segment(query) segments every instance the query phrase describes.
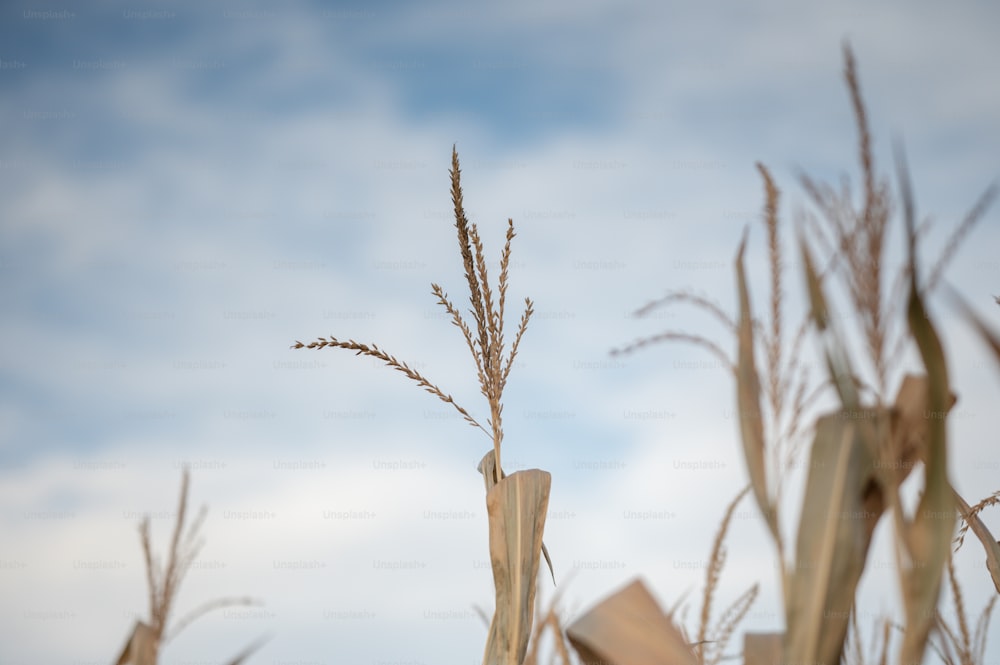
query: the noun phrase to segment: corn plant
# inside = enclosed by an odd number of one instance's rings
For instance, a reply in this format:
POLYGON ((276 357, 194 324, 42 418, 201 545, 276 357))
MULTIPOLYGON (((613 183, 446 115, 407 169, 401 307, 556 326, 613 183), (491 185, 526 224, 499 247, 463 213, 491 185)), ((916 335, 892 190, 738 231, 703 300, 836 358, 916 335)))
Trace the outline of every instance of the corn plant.
POLYGON ((474 359, 481 392, 488 404, 490 416, 486 428, 454 399, 417 371, 375 345, 323 336, 310 343, 295 342, 293 349, 341 348, 374 358, 403 374, 419 386, 455 408, 467 422, 491 438, 493 448, 481 458, 478 468, 484 479, 489 527, 489 544, 495 588, 496 601, 484 655, 484 664, 520 665, 526 659, 532 626, 537 574, 541 556, 545 557, 551 572, 551 561, 542 539, 551 479, 549 472, 533 469, 506 474, 501 465, 503 393, 523 335, 533 312, 533 303, 528 297, 515 335, 508 353, 504 332, 511 242, 515 236, 513 221, 508 219, 505 244, 501 255, 498 285, 495 297, 489 281, 484 249, 476 224, 468 221, 464 208, 460 166, 457 151, 452 147, 451 190, 458 241, 468 288, 474 329, 469 326, 461 312, 437 283, 431 285, 431 291, 461 333, 474 359))

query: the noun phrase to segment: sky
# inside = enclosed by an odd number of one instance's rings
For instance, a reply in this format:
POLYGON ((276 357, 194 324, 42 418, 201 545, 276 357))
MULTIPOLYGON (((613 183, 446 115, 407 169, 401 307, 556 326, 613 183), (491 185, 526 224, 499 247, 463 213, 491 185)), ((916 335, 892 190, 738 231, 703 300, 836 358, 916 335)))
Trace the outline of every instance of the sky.
MULTIPOLYGON (((475 466, 492 443, 445 404, 378 362, 338 349, 294 350, 291 344, 327 335, 377 344, 431 379, 483 423, 489 415, 467 347, 430 291, 436 282, 464 309, 468 298, 456 241, 448 175, 453 145, 459 150, 466 209, 480 230, 494 281, 508 217, 514 222, 506 334, 511 339, 526 296, 535 308, 504 394, 504 468, 548 470, 553 479, 545 532, 566 622, 639 576, 665 608, 688 602, 687 626, 695 625, 710 548, 727 505, 747 482, 734 415, 734 385, 720 360, 689 344, 661 344, 619 357, 609 351, 666 329, 707 336, 732 357, 736 345, 725 325, 696 307, 675 305, 636 319, 633 311, 670 291, 689 290, 735 315, 733 259, 745 232, 751 293, 761 309, 769 298, 760 161, 780 186, 788 333, 801 319, 804 299, 794 237, 809 203, 798 176, 858 183, 857 139, 842 71, 845 40, 856 54, 879 169, 892 178, 892 141, 904 142, 920 216, 932 218, 920 255, 932 263, 953 229, 1000 171, 1000 45, 994 37, 1000 8, 987 2, 700 3, 585 2, 280 4, 167 2, 6 3, 0 12, 0 299, 0 663, 107 663, 148 607, 138 523, 149 514, 156 551, 167 550, 184 467, 191 468, 190 509, 206 506, 203 548, 179 592, 174 619, 214 598, 250 596, 262 604, 209 613, 164 646, 163 663, 220 663, 260 637, 268 640, 249 663, 467 664, 480 662, 493 602, 483 485, 475 466)), ((942 330, 958 403, 949 424, 953 483, 972 504, 1000 488, 995 437, 996 365, 948 300, 935 292, 928 307, 942 330)), ((774 550, 753 501, 745 498, 734 513, 715 615, 757 581, 761 593, 739 631, 780 631, 783 624, 774 550)), ((985 320, 1000 328, 1000 210, 993 208, 967 233, 945 278, 985 320)), ((897 607, 894 563, 885 524, 878 530, 861 591, 863 624, 897 607)), ((977 542, 956 555, 965 602, 974 617, 993 594, 977 542)), ((792 538, 805 463, 790 468, 784 525, 792 538)), ((899 261, 903 244, 896 216, 886 262, 899 261)), ((892 375, 921 371, 912 353, 892 375)), ((546 603, 556 590, 543 578, 538 591, 546 603)), ((845 333, 857 337, 857 321, 842 315, 845 333)), ((801 360, 814 363, 819 350, 806 343, 801 360)), ((1000 663, 995 635, 985 662, 1000 663)))

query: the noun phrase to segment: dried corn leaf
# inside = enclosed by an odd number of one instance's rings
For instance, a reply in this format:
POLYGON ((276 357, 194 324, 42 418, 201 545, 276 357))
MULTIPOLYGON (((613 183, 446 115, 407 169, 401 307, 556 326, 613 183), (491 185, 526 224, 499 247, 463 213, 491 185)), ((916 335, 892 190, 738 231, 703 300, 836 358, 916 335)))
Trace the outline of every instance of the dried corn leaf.
POLYGON ((604 600, 572 624, 566 631, 571 643, 585 665, 695 665, 697 660, 681 635, 640 580, 635 580, 623 589, 604 600))
POLYGON ((815 270, 812 257, 803 238, 800 243, 811 308, 811 316, 819 331, 824 344, 824 354, 830 376, 838 392, 842 405, 847 409, 860 408, 853 374, 845 348, 831 320, 820 280, 815 270))
MULTIPOLYGON (((505 475, 502 471, 497 475, 496 468, 494 449, 490 449, 481 460, 476 469, 483 475, 487 494, 495 486, 497 478, 501 478, 505 475)), ((541 551, 546 562, 554 587, 556 584, 555 574, 550 555, 544 542, 543 541, 541 551)))
POLYGON ((784 638, 784 633, 746 633, 744 637, 743 659, 744 665, 782 665, 782 649, 784 638))
MULTIPOLYGON (((899 495, 899 486, 905 481, 916 465, 924 460, 926 455, 930 407, 928 401, 929 382, 928 377, 908 374, 904 377, 891 412, 891 430, 888 437, 879 432, 879 469, 878 482, 873 482, 867 505, 869 509, 880 513, 888 507, 894 513, 898 539, 905 539, 904 521, 899 495)), ((956 402, 955 395, 949 395, 949 408, 956 402)))
MULTIPOLYGON (((949 554, 951 538, 954 528, 956 507, 951 486, 948 480, 945 423, 943 417, 929 419, 924 468, 924 491, 912 521, 904 520, 902 532, 904 536, 906 561, 901 562, 900 571, 905 606, 906 628, 904 633, 900 663, 921 662, 938 600, 945 566, 949 554)), ((929 373, 928 404, 932 412, 946 414, 948 407, 947 378, 939 371, 932 371, 925 355, 929 373)), ((925 329, 913 332, 926 338, 920 351, 932 346, 940 347, 930 325, 924 319, 925 329)), ((943 355, 938 364, 943 368, 943 355)))
MULTIPOLYGON (((896 472, 896 485, 901 484, 908 476, 917 462, 922 461, 925 454, 929 420, 927 416, 930 410, 928 399, 929 382, 927 377, 907 374, 904 378, 897 395, 894 407, 895 416, 889 450, 883 460, 887 468, 896 472)), ((955 396, 949 398, 949 407, 955 403, 955 396)))
POLYGON ((740 312, 738 337, 737 390, 737 404, 739 415, 740 430, 747 467, 757 503, 777 544, 780 540, 776 510, 770 498, 765 463, 765 445, 760 398, 760 385, 754 357, 753 322, 743 260, 746 243, 745 235, 737 253, 736 266, 740 312))
MULTIPOLYGON (((905 481, 916 465, 925 458, 929 407, 927 400, 928 382, 927 376, 905 375, 890 414, 890 432, 877 431, 879 469, 866 494, 866 509, 879 514, 889 507, 896 515, 902 515, 898 488, 905 481)), ((904 538, 902 528, 897 526, 899 538, 904 538)), ((949 405, 955 404, 956 398, 952 394, 949 405)))
MULTIPOLYGON (((877 469, 868 482, 863 495, 864 510, 880 517, 888 507, 896 512, 899 501, 898 488, 921 458, 925 437, 923 414, 926 406, 925 377, 906 375, 894 405, 877 423, 874 438, 870 443, 876 460, 877 469)), ((874 415, 874 410, 852 412, 859 418, 869 413, 874 415)), ((877 519, 870 522, 871 530, 876 526, 877 519)))
POLYGON ((872 533, 881 513, 870 509, 866 499, 876 472, 872 441, 880 427, 887 426, 888 412, 867 409, 860 411, 844 410, 819 418, 811 451, 806 490, 799 524, 795 567, 791 575, 786 613, 787 635, 785 647, 785 662, 835 665, 839 663, 857 585, 863 571, 872 533))
POLYGON ((127 642, 116 662, 116 665, 156 665, 156 641, 153 629, 142 621, 137 621, 127 642))
POLYGON ((915 213, 906 167, 900 150, 898 162, 908 240, 910 275, 910 290, 907 316, 910 332, 918 348, 927 373, 927 405, 934 417, 928 419, 924 471, 924 491, 912 521, 903 521, 906 554, 909 560, 899 565, 905 604, 906 626, 900 656, 900 663, 918 663, 922 661, 930 629, 933 624, 945 565, 950 554, 950 545, 956 519, 953 492, 948 478, 947 445, 945 416, 951 404, 948 373, 941 343, 924 307, 917 284, 915 213))
POLYGON ((487 494, 491 491, 496 484, 499 477, 501 477, 496 471, 496 457, 492 447, 483 457, 477 467, 477 470, 482 474, 487 494))
POLYGON ((496 596, 495 612, 491 624, 484 657, 484 665, 520 665, 525 657, 531 632, 537 575, 551 480, 550 473, 536 469, 515 472, 497 482, 488 493, 486 498, 489 523, 489 541, 496 596))

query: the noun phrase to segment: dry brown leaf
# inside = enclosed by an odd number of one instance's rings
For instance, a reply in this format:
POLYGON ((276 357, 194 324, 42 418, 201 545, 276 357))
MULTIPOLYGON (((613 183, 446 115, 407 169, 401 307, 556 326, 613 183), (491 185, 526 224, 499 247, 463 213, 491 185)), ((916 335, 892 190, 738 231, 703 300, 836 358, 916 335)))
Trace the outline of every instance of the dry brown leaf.
POLYGON ((551 477, 549 473, 537 468, 513 473, 497 482, 488 493, 486 498, 489 521, 489 541, 496 596, 496 604, 484 655, 484 665, 519 665, 524 661, 531 632, 537 576, 540 559, 543 529, 547 511, 551 477))
MULTIPOLYGON (((928 393, 929 383, 927 377, 909 374, 904 377, 893 406, 895 414, 890 442, 891 447, 883 462, 891 465, 891 469, 896 470, 896 483, 901 484, 909 475, 916 463, 923 460, 926 448, 929 421, 935 418, 945 418, 945 413, 931 413, 928 403, 928 393)), ((948 410, 956 403, 957 397, 952 393, 949 399, 948 410)))
MULTIPOLYGON (((495 486, 497 477, 502 478, 507 475, 501 469, 498 475, 496 471, 496 464, 494 452, 491 448, 483 457, 477 467, 477 469, 483 476, 487 494, 495 486)), ((542 554, 546 562, 554 587, 556 584, 553 567, 550 555, 544 542, 543 541, 541 549, 542 554)))
POLYGON ((900 663, 920 663, 923 659, 929 633, 933 623, 946 563, 950 555, 950 545, 956 519, 956 506, 948 472, 948 456, 945 418, 953 397, 950 391, 948 371, 941 342, 924 306, 918 286, 916 254, 916 218, 909 178, 901 148, 897 148, 897 161, 907 233, 910 285, 907 318, 910 333, 918 349, 927 373, 927 407, 933 417, 926 419, 927 434, 924 455, 924 491, 912 520, 907 520, 898 508, 894 507, 903 537, 904 552, 908 561, 898 561, 905 607, 906 625, 900 655, 900 663))
MULTIPOLYGON (((888 436, 881 431, 876 432, 877 440, 876 444, 879 466, 878 472, 874 474, 866 489, 864 497, 866 511, 879 515, 894 505, 893 496, 898 503, 898 488, 907 478, 917 464, 923 461, 926 448, 928 421, 928 380, 926 376, 907 374, 903 379, 894 404, 890 412, 888 436)), ((955 396, 951 395, 949 407, 955 403, 955 396)))
POLYGON ((156 665, 156 640, 154 630, 149 626, 141 621, 137 621, 130 636, 115 665, 156 665))
POLYGON ((837 665, 840 660, 856 589, 864 568, 872 533, 881 513, 867 509, 865 497, 875 473, 872 440, 880 426, 879 419, 887 420, 889 412, 867 409, 862 411, 843 410, 819 419, 811 452, 807 483, 798 532, 795 567, 790 576, 789 600, 786 610, 787 638, 785 649, 785 662, 837 665))
POLYGON ((743 260, 746 243, 745 235, 737 254, 736 265, 740 310, 738 334, 737 397, 741 438, 748 470, 755 497, 773 537, 780 547, 781 538, 778 526, 776 509, 771 500, 766 474, 765 457, 765 446, 762 415, 760 404, 760 384, 754 357, 753 322, 743 260))
POLYGON ((810 315, 818 330, 824 347, 824 356, 830 378, 839 395, 842 405, 848 409, 860 408, 856 385, 856 376, 851 366, 845 345, 831 317, 820 277, 815 269, 811 254, 805 239, 800 239, 800 246, 811 309, 810 315))
POLYGON ((604 600, 573 623, 566 631, 572 645, 586 665, 697 665, 697 660, 679 632, 640 580, 635 580, 623 589, 604 600))
POLYGON ((743 659, 744 665, 782 665, 782 650, 784 638, 784 633, 745 633, 744 640, 743 659))

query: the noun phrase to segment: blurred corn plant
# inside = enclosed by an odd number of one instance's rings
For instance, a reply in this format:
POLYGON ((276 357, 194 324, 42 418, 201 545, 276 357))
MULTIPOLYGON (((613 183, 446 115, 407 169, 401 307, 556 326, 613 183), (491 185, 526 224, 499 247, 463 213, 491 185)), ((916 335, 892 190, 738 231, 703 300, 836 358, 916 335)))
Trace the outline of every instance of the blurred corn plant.
MULTIPOLYGON (((260 602, 248 597, 224 597, 205 602, 189 612, 173 624, 169 622, 180 587, 187 573, 196 560, 204 543, 199 533, 207 512, 204 506, 186 529, 189 482, 189 470, 185 467, 183 471, 182 483, 175 525, 165 563, 160 561, 153 550, 149 516, 145 517, 140 524, 139 529, 145 565, 149 607, 149 618, 145 621, 137 621, 114 665, 158 665, 161 648, 196 620, 213 611, 229 607, 260 605, 260 602)), ((226 663, 229 665, 240 665, 264 643, 258 640, 226 663)))
MULTIPOLYGON (((785 612, 785 633, 748 635, 743 647, 746 664, 781 662, 835 665, 848 657, 860 659, 859 636, 848 631, 855 624, 854 601, 874 531, 884 513, 890 514, 903 613, 898 661, 902 665, 922 663, 932 629, 943 635, 947 662, 981 662, 991 602, 971 636, 961 607, 956 633, 936 611, 946 571, 954 581, 949 548, 959 514, 986 550, 988 572, 1000 592, 1000 546, 977 515, 986 504, 971 508, 951 487, 946 422, 955 400, 938 331, 924 305, 961 242, 996 197, 997 187, 989 187, 953 232, 926 276, 918 270, 917 245, 930 223, 918 224, 905 158, 897 147, 897 172, 907 257, 889 290, 884 270, 887 233, 895 207, 888 179, 876 174, 867 119, 852 52, 845 46, 845 76, 858 129, 863 192, 859 208, 846 181, 839 191, 803 176, 801 182, 820 215, 803 214, 798 229, 798 246, 809 305, 808 313, 786 346, 783 321, 784 265, 778 215, 779 191, 765 165, 757 164, 766 190, 763 220, 767 232, 770 273, 769 321, 754 316, 744 263, 747 237, 739 245, 735 264, 738 312, 734 318, 706 297, 683 291, 671 292, 639 310, 640 315, 659 307, 687 303, 708 312, 734 334, 738 345, 735 360, 710 338, 681 331, 668 331, 639 340, 613 353, 627 353, 660 341, 692 343, 719 357, 734 376, 740 437, 753 495, 777 549, 785 612), (806 487, 793 544, 786 544, 781 528, 782 480, 811 432, 806 487), (863 362, 852 355, 826 293, 831 285, 842 290, 859 326, 863 362), (825 377, 813 382, 799 357, 804 338, 812 336, 820 343, 825 377), (918 465, 922 470, 922 490, 915 509, 907 510, 899 493, 901 485, 918 465), (806 426, 806 411, 832 388, 840 407, 806 426), (923 371, 904 373, 902 353, 915 348, 923 371), (896 398, 888 400, 890 386, 896 384, 896 398)), ((661 651, 658 662, 695 662, 702 645, 677 642, 675 624, 655 627, 675 651, 661 651)), ((955 294, 955 301, 1000 360, 1000 341, 955 294)), ((603 624, 594 618, 583 627, 592 636, 617 628, 624 639, 629 628, 613 625, 622 618, 605 617, 603 624)), ((655 662, 606 652, 607 663, 655 662)), ((880 663, 887 659, 890 630, 883 624, 880 663)))

